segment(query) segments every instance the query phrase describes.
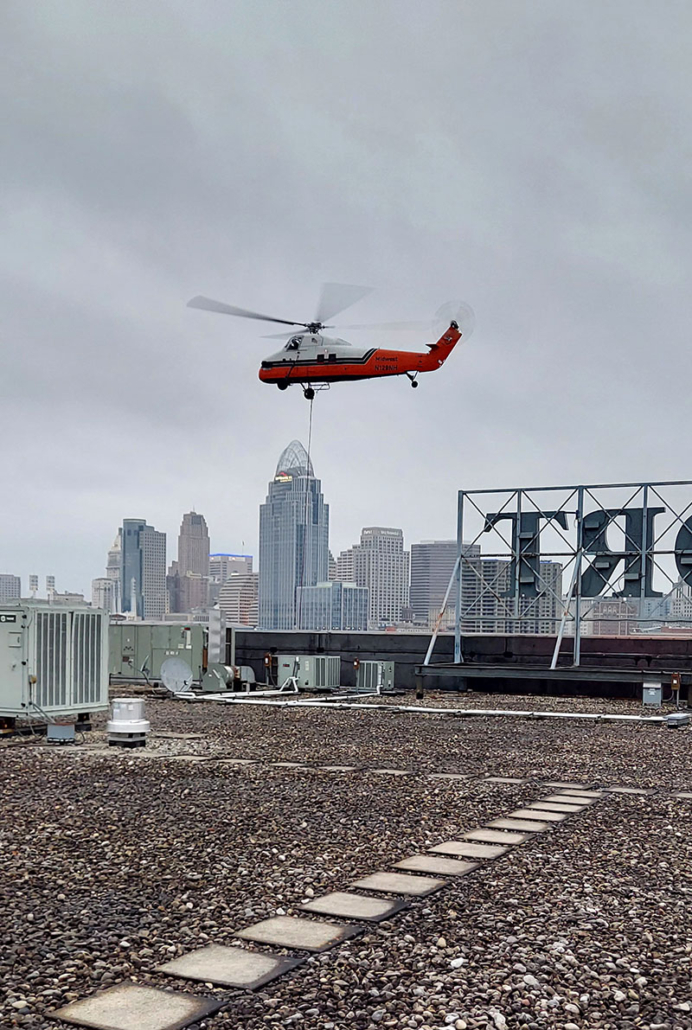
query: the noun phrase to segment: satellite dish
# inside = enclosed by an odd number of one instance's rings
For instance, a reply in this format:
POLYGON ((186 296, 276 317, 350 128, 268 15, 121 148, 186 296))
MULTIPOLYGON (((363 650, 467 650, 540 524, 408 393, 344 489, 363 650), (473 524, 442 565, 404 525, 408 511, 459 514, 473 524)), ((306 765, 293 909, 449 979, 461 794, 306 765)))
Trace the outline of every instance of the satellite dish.
POLYGON ((165 688, 174 694, 186 693, 190 693, 193 680, 193 674, 191 668, 185 660, 179 657, 169 657, 162 664, 160 678, 165 688))

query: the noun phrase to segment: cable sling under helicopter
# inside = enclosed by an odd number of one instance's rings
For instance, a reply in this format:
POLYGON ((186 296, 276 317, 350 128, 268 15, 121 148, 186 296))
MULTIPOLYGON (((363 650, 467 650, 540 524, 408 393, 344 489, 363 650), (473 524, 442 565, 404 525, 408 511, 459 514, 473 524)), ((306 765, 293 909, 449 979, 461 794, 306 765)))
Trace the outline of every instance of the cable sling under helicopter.
POLYGON ((311 468, 311 449, 313 422, 313 416, 314 394, 309 400, 309 422, 308 431, 307 464, 306 472, 307 476, 305 495, 304 526, 299 581, 296 587, 297 601, 295 623, 295 628, 300 629, 303 594, 302 596, 305 574, 307 544, 309 539, 312 551, 312 531, 308 532, 308 522, 310 502, 312 493, 310 484, 311 480, 310 472, 311 468))

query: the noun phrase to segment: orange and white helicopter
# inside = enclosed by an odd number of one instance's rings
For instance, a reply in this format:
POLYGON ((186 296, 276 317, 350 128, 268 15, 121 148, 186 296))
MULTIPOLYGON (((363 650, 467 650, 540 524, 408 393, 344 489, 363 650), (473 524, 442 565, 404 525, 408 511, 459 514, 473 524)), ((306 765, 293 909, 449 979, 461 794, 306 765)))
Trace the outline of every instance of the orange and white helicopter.
POLYGON ((268 316, 197 295, 186 306, 239 317, 292 326, 291 331, 264 338, 289 338, 282 350, 263 359, 259 373, 260 380, 286 390, 290 384, 300 384, 308 401, 315 397, 315 388, 328 388, 331 383, 401 375, 406 375, 414 388, 418 386, 418 373, 434 371, 442 366, 459 340, 468 338, 473 326, 473 312, 464 305, 443 305, 432 321, 417 323, 394 323, 342 326, 344 330, 394 331, 415 329, 429 332, 444 320, 449 320, 448 326, 436 342, 427 344, 428 352, 415 352, 356 346, 341 338, 324 335, 323 330, 336 328, 325 323, 370 292, 369 288, 330 283, 323 285, 317 315, 312 322, 299 322, 268 316))

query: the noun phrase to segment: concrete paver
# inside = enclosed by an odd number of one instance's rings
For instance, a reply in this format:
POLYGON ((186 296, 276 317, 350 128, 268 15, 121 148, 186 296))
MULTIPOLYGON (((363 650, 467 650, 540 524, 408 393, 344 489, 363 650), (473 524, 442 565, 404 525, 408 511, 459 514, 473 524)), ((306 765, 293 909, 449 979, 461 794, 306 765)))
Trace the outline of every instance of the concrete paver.
POLYGON ((362 895, 336 891, 315 899, 300 906, 301 910, 326 915, 350 919, 364 920, 370 922, 378 922, 390 918, 395 914, 408 906, 405 901, 385 899, 378 897, 366 897, 362 895))
POLYGON ((457 859, 446 858, 428 854, 420 854, 408 857, 394 864, 393 868, 417 872, 457 876, 464 875, 476 868, 477 864, 457 859))
POLYGON ((569 804, 561 802, 540 800, 531 803, 531 808, 539 811, 554 812, 566 814, 575 814, 584 810, 588 805, 569 804))
POLYGON ((445 854, 468 858, 476 858, 492 860, 499 857, 507 852, 508 848, 497 845, 485 844, 469 841, 447 841, 428 849, 432 853, 445 854))
POLYGON ((212 944, 177 958, 161 966, 157 967, 157 971, 173 976, 250 990, 256 990, 297 966, 306 960, 272 955, 257 951, 250 951, 243 948, 225 946, 212 944))
POLYGON ((235 936, 247 940, 288 948, 293 948, 317 952, 323 952, 363 931, 361 926, 334 923, 327 921, 314 921, 306 918, 290 916, 275 916, 252 925, 235 932, 235 936))
POLYGON ((443 773, 429 773, 427 778, 438 779, 465 780, 470 778, 468 774, 441 772, 443 773))
POLYGON ((410 771, 406 770, 387 768, 371 768, 367 770, 370 773, 397 776, 406 776, 410 775, 410 771))
POLYGON ((157 739, 185 740, 204 739, 204 734, 196 732, 162 731, 158 730, 151 733, 152 738, 157 739))
POLYGON ((53 1012, 51 1016, 72 1024, 103 1030, 180 1030, 218 1010, 224 1002, 185 993, 167 991, 126 982, 71 1003, 53 1012))
POLYGON ((561 791, 562 796, 567 797, 571 797, 573 796, 594 801, 603 797, 605 791, 568 789, 561 791))
POLYGON ((567 804, 577 807, 585 808, 595 803, 598 798, 572 794, 553 794, 539 799, 542 804, 548 803, 567 804))
POLYGON ((483 782, 487 782, 509 784, 521 784, 529 781, 524 778, 495 776, 489 776, 484 778, 483 782))
POLYGON ((480 828, 464 834, 465 839, 478 841, 493 844, 513 845, 523 843, 528 839, 528 835, 522 833, 518 833, 487 828, 480 828))
POLYGON ((544 781, 544 785, 553 788, 567 789, 586 790, 590 789, 590 784, 582 784, 570 782, 556 781, 544 781))
POLYGON ((509 812, 509 818, 526 819, 532 819, 540 821, 553 822, 561 822, 567 818, 567 814, 551 812, 543 810, 538 810, 528 807, 509 812))
POLYGON ((605 788, 606 792, 611 793, 615 793, 631 795, 649 795, 654 792, 653 788, 645 789, 646 788, 623 787, 616 786, 614 787, 609 787, 605 788))
MULTIPOLYGON (((149 756, 147 757, 159 757, 165 761, 178 761, 192 763, 212 762, 216 760, 211 756, 189 755, 179 754, 177 755, 149 756)), ((134 754, 134 748, 132 752, 134 754)))
POLYGON ((549 823, 530 820, 506 817, 494 820, 488 824, 492 828, 534 833, 543 832, 549 828, 549 823))
POLYGON ((353 882, 350 886, 354 888, 420 897, 426 896, 439 890, 446 885, 446 880, 430 877, 388 872, 377 872, 353 882))

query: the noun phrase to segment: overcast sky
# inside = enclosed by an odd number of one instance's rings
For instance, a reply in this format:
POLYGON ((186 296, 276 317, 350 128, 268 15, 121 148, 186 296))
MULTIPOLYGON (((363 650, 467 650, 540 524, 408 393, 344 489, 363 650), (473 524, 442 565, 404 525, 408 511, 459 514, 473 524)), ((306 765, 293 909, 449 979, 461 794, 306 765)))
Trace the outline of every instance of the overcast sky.
MULTIPOLYGON (((690 167, 692 100, 689 65, 692 8, 688 1, 588 0, 328 0, 110 0, 6 0, 0 7, 2 126, 0 137, 0 319, 2 428, 0 572, 55 574, 59 589, 89 590, 123 517, 142 517, 169 534, 168 555, 174 558, 180 518, 192 506, 207 517, 214 550, 257 552, 258 510, 281 450, 295 436, 307 444, 308 405, 298 389, 280 392, 256 379, 261 357, 277 349, 261 325, 185 308, 195 293, 299 320, 312 318, 323 280, 370 285, 376 290, 343 315, 345 322, 429 317, 444 301, 464 299, 477 313, 474 337, 413 392, 405 379, 338 385, 315 399, 312 455, 330 510, 333 553, 356 541, 362 525, 401 526, 407 542, 454 536, 457 488, 690 477, 690 167)), ((414 348, 425 340, 360 333, 352 342, 414 348)))

